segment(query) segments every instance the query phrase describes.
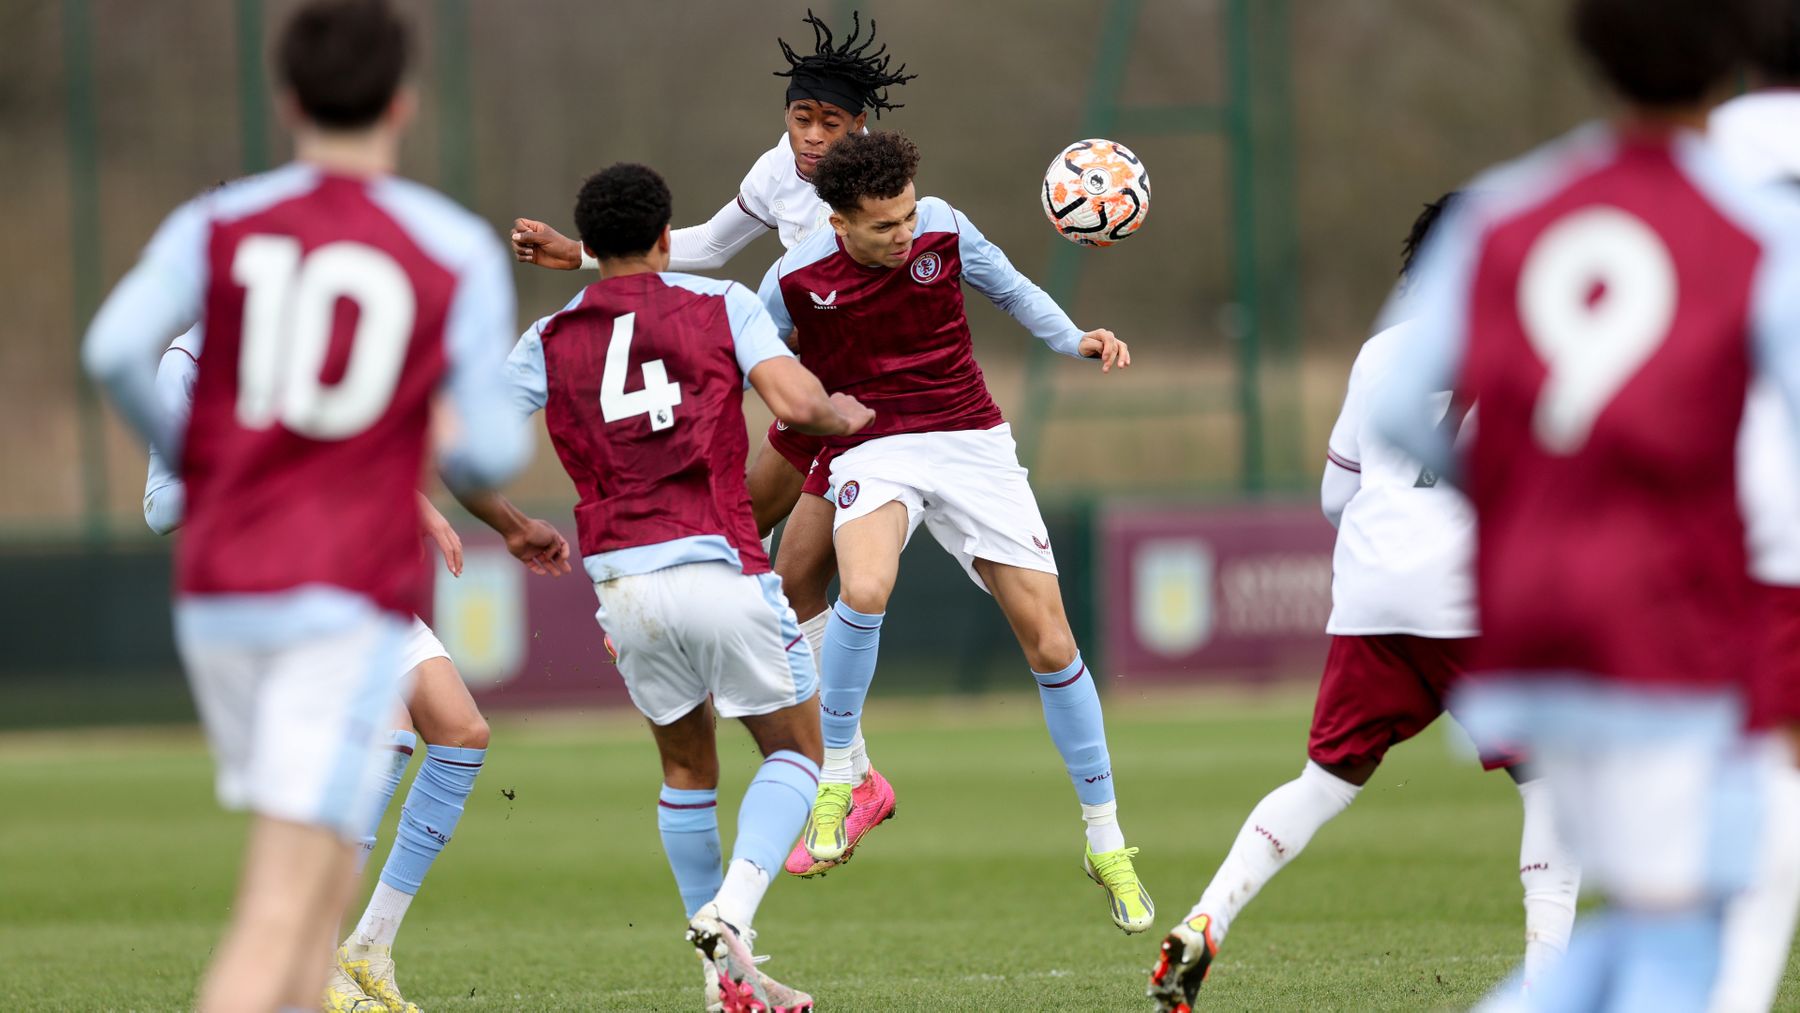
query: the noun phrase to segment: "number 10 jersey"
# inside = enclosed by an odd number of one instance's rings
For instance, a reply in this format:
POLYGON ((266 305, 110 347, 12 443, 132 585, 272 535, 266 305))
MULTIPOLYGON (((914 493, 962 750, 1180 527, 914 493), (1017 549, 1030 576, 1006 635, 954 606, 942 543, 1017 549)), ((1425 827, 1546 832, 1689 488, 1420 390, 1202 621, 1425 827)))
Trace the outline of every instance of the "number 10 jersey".
POLYGON ((432 397, 443 387, 449 408, 476 442, 497 437, 496 417, 511 422, 497 376, 515 306, 505 251, 483 221, 426 187, 391 176, 349 177, 295 163, 196 198, 172 214, 147 248, 141 269, 155 271, 173 300, 193 299, 200 310, 199 363, 181 460, 188 504, 177 559, 177 589, 183 596, 261 595, 323 587, 350 592, 389 612, 412 615, 423 586, 414 495, 422 477, 432 397))

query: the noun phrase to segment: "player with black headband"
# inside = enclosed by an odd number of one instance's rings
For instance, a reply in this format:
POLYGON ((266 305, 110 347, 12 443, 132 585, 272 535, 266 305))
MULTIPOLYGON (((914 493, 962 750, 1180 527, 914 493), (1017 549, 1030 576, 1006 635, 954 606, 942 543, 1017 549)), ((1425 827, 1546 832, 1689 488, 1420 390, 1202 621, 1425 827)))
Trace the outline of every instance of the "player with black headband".
MULTIPOLYGON (((669 270, 683 272, 719 268, 763 232, 776 229, 784 246, 790 249, 820 229, 829 230, 830 209, 816 194, 810 181, 814 165, 842 137, 863 132, 867 116, 904 107, 889 100, 888 90, 914 79, 875 38, 876 24, 872 19, 865 36, 855 13, 850 34, 840 42, 828 26, 809 11, 806 21, 815 32, 814 51, 803 55, 783 40, 777 40, 788 66, 773 75, 788 78, 784 109, 785 135, 753 164, 736 194, 706 224, 673 230, 669 270)), ((833 510, 828 496, 831 453, 816 439, 793 431, 777 419, 750 469, 748 481, 758 528, 766 537, 783 517, 789 518, 774 565, 816 660, 829 615, 826 593, 837 568, 831 537, 833 510)), ((860 736, 850 751, 827 750, 826 766, 851 768, 857 786, 846 828, 852 849, 864 833, 893 813, 893 791, 871 767, 860 736)), ((514 221, 513 250, 519 261, 565 270, 597 266, 583 257, 580 244, 539 221, 521 218, 514 221)), ((815 863, 796 847, 788 870, 800 874, 815 873, 834 863, 815 863)))

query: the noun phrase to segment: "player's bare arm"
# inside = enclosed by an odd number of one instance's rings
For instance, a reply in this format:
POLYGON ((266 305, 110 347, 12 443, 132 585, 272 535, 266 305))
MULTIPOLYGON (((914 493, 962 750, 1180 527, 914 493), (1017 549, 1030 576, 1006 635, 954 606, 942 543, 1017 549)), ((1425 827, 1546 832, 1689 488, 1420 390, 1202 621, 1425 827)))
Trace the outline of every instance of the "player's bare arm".
POLYGON ((547 522, 527 516, 500 494, 493 492, 457 495, 459 502, 473 515, 502 535, 509 551, 536 574, 556 576, 571 572, 569 561, 570 549, 565 539, 547 522))
POLYGON ((1100 359, 1103 373, 1110 372, 1115 366, 1121 369, 1128 368, 1132 364, 1128 345, 1109 330, 1103 328, 1087 332, 1080 338, 1079 353, 1082 357, 1100 359))
POLYGON ((460 537, 448 521, 422 493, 417 493, 416 497, 419 508, 420 526, 423 532, 430 536, 437 546, 448 570, 454 576, 460 577, 463 566, 463 549, 460 537))
POLYGON ((875 413, 849 395, 841 393, 827 395, 820 381, 794 358, 775 358, 763 361, 750 371, 749 378, 751 384, 773 413, 792 427, 810 435, 851 435, 873 420, 875 413))

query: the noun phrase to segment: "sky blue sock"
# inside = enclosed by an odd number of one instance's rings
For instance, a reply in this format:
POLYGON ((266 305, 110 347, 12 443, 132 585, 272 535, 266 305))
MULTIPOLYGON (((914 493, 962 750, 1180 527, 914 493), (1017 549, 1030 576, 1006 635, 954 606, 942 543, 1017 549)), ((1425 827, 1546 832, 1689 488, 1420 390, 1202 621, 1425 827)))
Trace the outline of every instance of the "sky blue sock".
POLYGON ((396 729, 392 731, 389 743, 384 747, 383 764, 367 832, 360 838, 356 858, 356 868, 360 876, 376 844, 378 831, 388 808, 413 755, 417 740, 414 732, 396 729))
POLYGON ((417 895, 428 868, 451 838, 484 760, 486 750, 427 744, 425 758, 404 801, 397 839, 382 870, 380 880, 397 891, 417 895))
POLYGON ((1061 755, 1082 805, 1097 805, 1113 801, 1115 796, 1100 699, 1091 676, 1079 654, 1065 669, 1054 673, 1032 673, 1037 682, 1046 723, 1051 739, 1061 755))
MULTIPOLYGON (((1580 1013, 1604 1008, 1617 966, 1623 953, 1621 924, 1616 911, 1601 909, 1580 918, 1575 924, 1568 949, 1543 980, 1532 982, 1533 1009, 1553 1013, 1580 1013)), ((1502 986, 1489 994, 1503 1009, 1518 996, 1517 989, 1507 993, 1502 986)), ((1513 977, 1522 980, 1522 971, 1513 977)))
POLYGON ((1607 998, 1607 1010, 1706 1010, 1719 964, 1722 910, 1714 905, 1701 910, 1669 913, 1617 912, 1620 957, 1607 998))
POLYGON ((840 600, 833 605, 833 618, 828 624, 821 653, 820 703, 824 745, 834 748, 848 748, 853 744, 876 665, 883 614, 865 614, 855 611, 840 600))
POLYGON ((717 818, 717 789, 678 789, 663 785, 658 808, 658 824, 664 849, 684 905, 686 915, 690 918, 717 893, 723 878, 722 851, 717 818))
POLYGON ((746 790, 739 810, 738 827, 732 858, 748 860, 772 877, 779 875, 783 863, 809 816, 819 784, 819 765, 801 754, 780 749, 767 757, 746 790))

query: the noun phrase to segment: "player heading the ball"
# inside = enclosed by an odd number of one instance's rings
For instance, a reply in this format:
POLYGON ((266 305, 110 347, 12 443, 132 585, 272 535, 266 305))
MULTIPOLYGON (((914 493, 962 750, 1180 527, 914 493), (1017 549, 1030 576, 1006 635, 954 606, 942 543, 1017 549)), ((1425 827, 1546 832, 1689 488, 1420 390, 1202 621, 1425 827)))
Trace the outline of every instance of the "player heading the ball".
POLYGON ((1103 371, 1130 365, 1130 350, 1111 331, 1079 329, 1050 297, 1017 270, 968 218, 938 198, 915 196, 919 149, 899 133, 878 132, 841 139, 814 169, 814 187, 831 208, 831 228, 796 245, 766 276, 759 292, 781 332, 796 335, 801 356, 830 388, 854 394, 878 413, 873 423, 856 435, 826 439, 841 451, 830 470, 841 592, 825 637, 822 672, 826 767, 812 819, 788 868, 835 863, 854 843, 848 832, 854 777, 852 755, 874 670, 885 609, 896 580, 899 554, 921 522, 979 586, 991 592, 1014 629, 1041 694, 1047 726, 1077 791, 1087 831, 1087 871, 1108 892, 1110 917, 1124 931, 1142 931, 1153 921, 1154 907, 1138 879, 1120 827, 1098 693, 1065 617, 1050 540, 1006 423, 974 359, 961 288, 966 281, 1060 353, 1099 360, 1103 371))

